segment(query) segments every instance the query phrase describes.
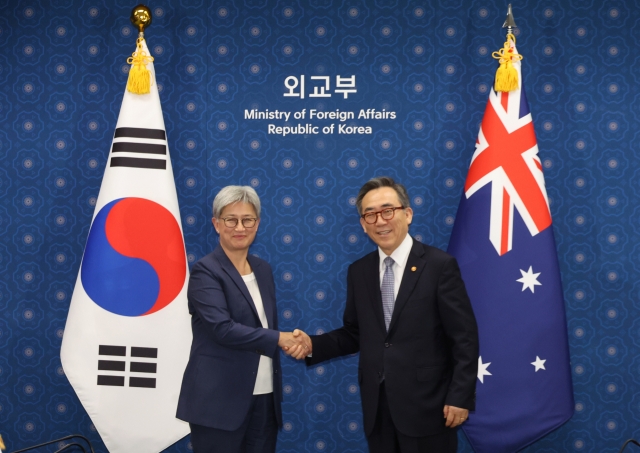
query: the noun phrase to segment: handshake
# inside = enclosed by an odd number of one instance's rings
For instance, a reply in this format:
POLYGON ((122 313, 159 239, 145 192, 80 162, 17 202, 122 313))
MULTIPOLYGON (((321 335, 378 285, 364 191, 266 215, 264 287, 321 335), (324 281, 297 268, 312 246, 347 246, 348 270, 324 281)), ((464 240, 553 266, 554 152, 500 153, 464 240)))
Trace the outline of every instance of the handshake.
POLYGON ((310 337, 304 332, 296 328, 293 332, 280 332, 278 344, 286 354, 298 360, 303 359, 312 353, 312 343, 310 337))

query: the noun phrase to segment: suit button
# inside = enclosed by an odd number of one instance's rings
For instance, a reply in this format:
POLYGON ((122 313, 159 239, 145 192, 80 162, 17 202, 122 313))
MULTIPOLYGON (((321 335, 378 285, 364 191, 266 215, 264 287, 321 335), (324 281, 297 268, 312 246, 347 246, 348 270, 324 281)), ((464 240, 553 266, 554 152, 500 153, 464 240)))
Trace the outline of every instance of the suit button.
POLYGON ((386 343, 384 344, 385 348, 388 348, 392 345, 390 343, 386 343))

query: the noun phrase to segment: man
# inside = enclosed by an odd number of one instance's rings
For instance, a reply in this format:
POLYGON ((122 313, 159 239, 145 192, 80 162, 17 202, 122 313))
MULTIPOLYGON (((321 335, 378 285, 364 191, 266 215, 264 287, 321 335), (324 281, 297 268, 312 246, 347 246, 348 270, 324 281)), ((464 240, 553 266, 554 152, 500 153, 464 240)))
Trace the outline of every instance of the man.
POLYGON ((371 453, 426 453, 455 452, 457 448, 457 427, 467 419, 469 410, 474 410, 478 355, 478 338, 476 322, 456 260, 444 252, 416 241, 408 233, 413 214, 406 189, 388 176, 370 179, 361 189, 356 202, 363 229, 378 246, 378 250, 352 263, 348 269, 347 298, 342 327, 319 336, 311 336, 312 354, 306 359, 309 366, 336 357, 360 351, 358 378, 360 384, 365 432, 371 453))

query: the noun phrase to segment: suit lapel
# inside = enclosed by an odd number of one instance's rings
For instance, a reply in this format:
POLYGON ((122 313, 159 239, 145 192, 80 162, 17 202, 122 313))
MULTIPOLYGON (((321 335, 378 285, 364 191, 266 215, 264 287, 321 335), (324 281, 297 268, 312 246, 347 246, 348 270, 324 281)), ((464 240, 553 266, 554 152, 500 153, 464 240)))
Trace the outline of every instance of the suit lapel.
POLYGON ((250 307, 255 316, 259 319, 259 317, 253 301, 250 295, 247 287, 242 277, 233 264, 226 255, 222 247, 218 245, 214 252, 223 270, 224 270, 244 296, 246 302, 250 307))
POLYGON ((386 329, 384 320, 384 316, 382 304, 382 300, 380 286, 380 259, 378 249, 374 253, 370 254, 370 258, 368 263, 367 276, 366 281, 372 283, 366 286, 368 286, 370 294, 370 299, 372 302, 372 307, 381 328, 384 333, 386 329))
POLYGON ((389 332, 391 332, 402 310, 406 304, 417 283, 426 262, 423 258, 424 250, 419 242, 414 239, 412 247, 404 271, 397 297, 395 302, 391 322, 390 320, 389 332))
POLYGON ((261 266, 260 260, 259 261, 249 254, 248 260, 256 277, 256 279, 260 293, 269 328, 274 329, 275 324, 274 320, 275 306, 274 307, 275 302, 271 297, 271 293, 269 289, 271 277, 267 270, 267 266, 261 266))

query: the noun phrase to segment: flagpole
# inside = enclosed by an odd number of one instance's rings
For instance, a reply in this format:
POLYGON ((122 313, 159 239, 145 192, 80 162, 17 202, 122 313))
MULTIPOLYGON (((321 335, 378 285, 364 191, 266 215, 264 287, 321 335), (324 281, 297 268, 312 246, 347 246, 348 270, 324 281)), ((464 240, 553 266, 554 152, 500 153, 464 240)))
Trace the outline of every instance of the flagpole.
POLYGON ((150 9, 142 4, 138 4, 131 12, 130 20, 134 26, 138 27, 139 33, 137 40, 137 49, 127 61, 132 66, 129 72, 129 76, 127 84, 128 91, 137 94, 147 94, 150 92, 151 76, 147 68, 147 64, 153 61, 153 57, 143 50, 144 34, 144 30, 151 25, 152 17, 150 9))
POLYGON ((116 125, 81 264, 71 300, 60 355, 64 372, 109 452, 114 453, 159 453, 190 433, 188 424, 175 417, 181 383, 188 360, 192 339, 187 297, 188 267, 180 216, 180 211, 153 61, 143 34, 152 21, 149 8, 139 4, 131 13, 131 23, 137 28, 136 49, 127 60, 130 65, 129 75, 116 125))
POLYGON ((506 19, 502 27, 507 29, 506 37, 503 48, 497 51, 492 53, 492 57, 499 60, 500 65, 496 73, 494 88, 495 92, 508 92, 516 90, 519 86, 519 79, 517 71, 512 64, 522 59, 522 55, 518 55, 514 54, 515 40, 514 30, 517 26, 513 16, 511 3, 509 4, 506 19))
POLYGON ((570 419, 574 411, 569 349, 562 287, 549 206, 533 123, 521 74, 521 55, 516 48, 515 21, 509 4, 506 20, 502 28, 507 34, 503 47, 491 55, 500 62, 481 125, 447 251, 457 259, 476 316, 480 338, 476 409, 462 427, 474 451, 478 453, 508 453, 519 451, 554 430, 570 419))
POLYGON ((509 34, 513 34, 513 29, 518 28, 515 22, 514 17, 512 11, 512 5, 508 3, 508 7, 507 16, 502 28, 507 28, 507 37, 509 34))

